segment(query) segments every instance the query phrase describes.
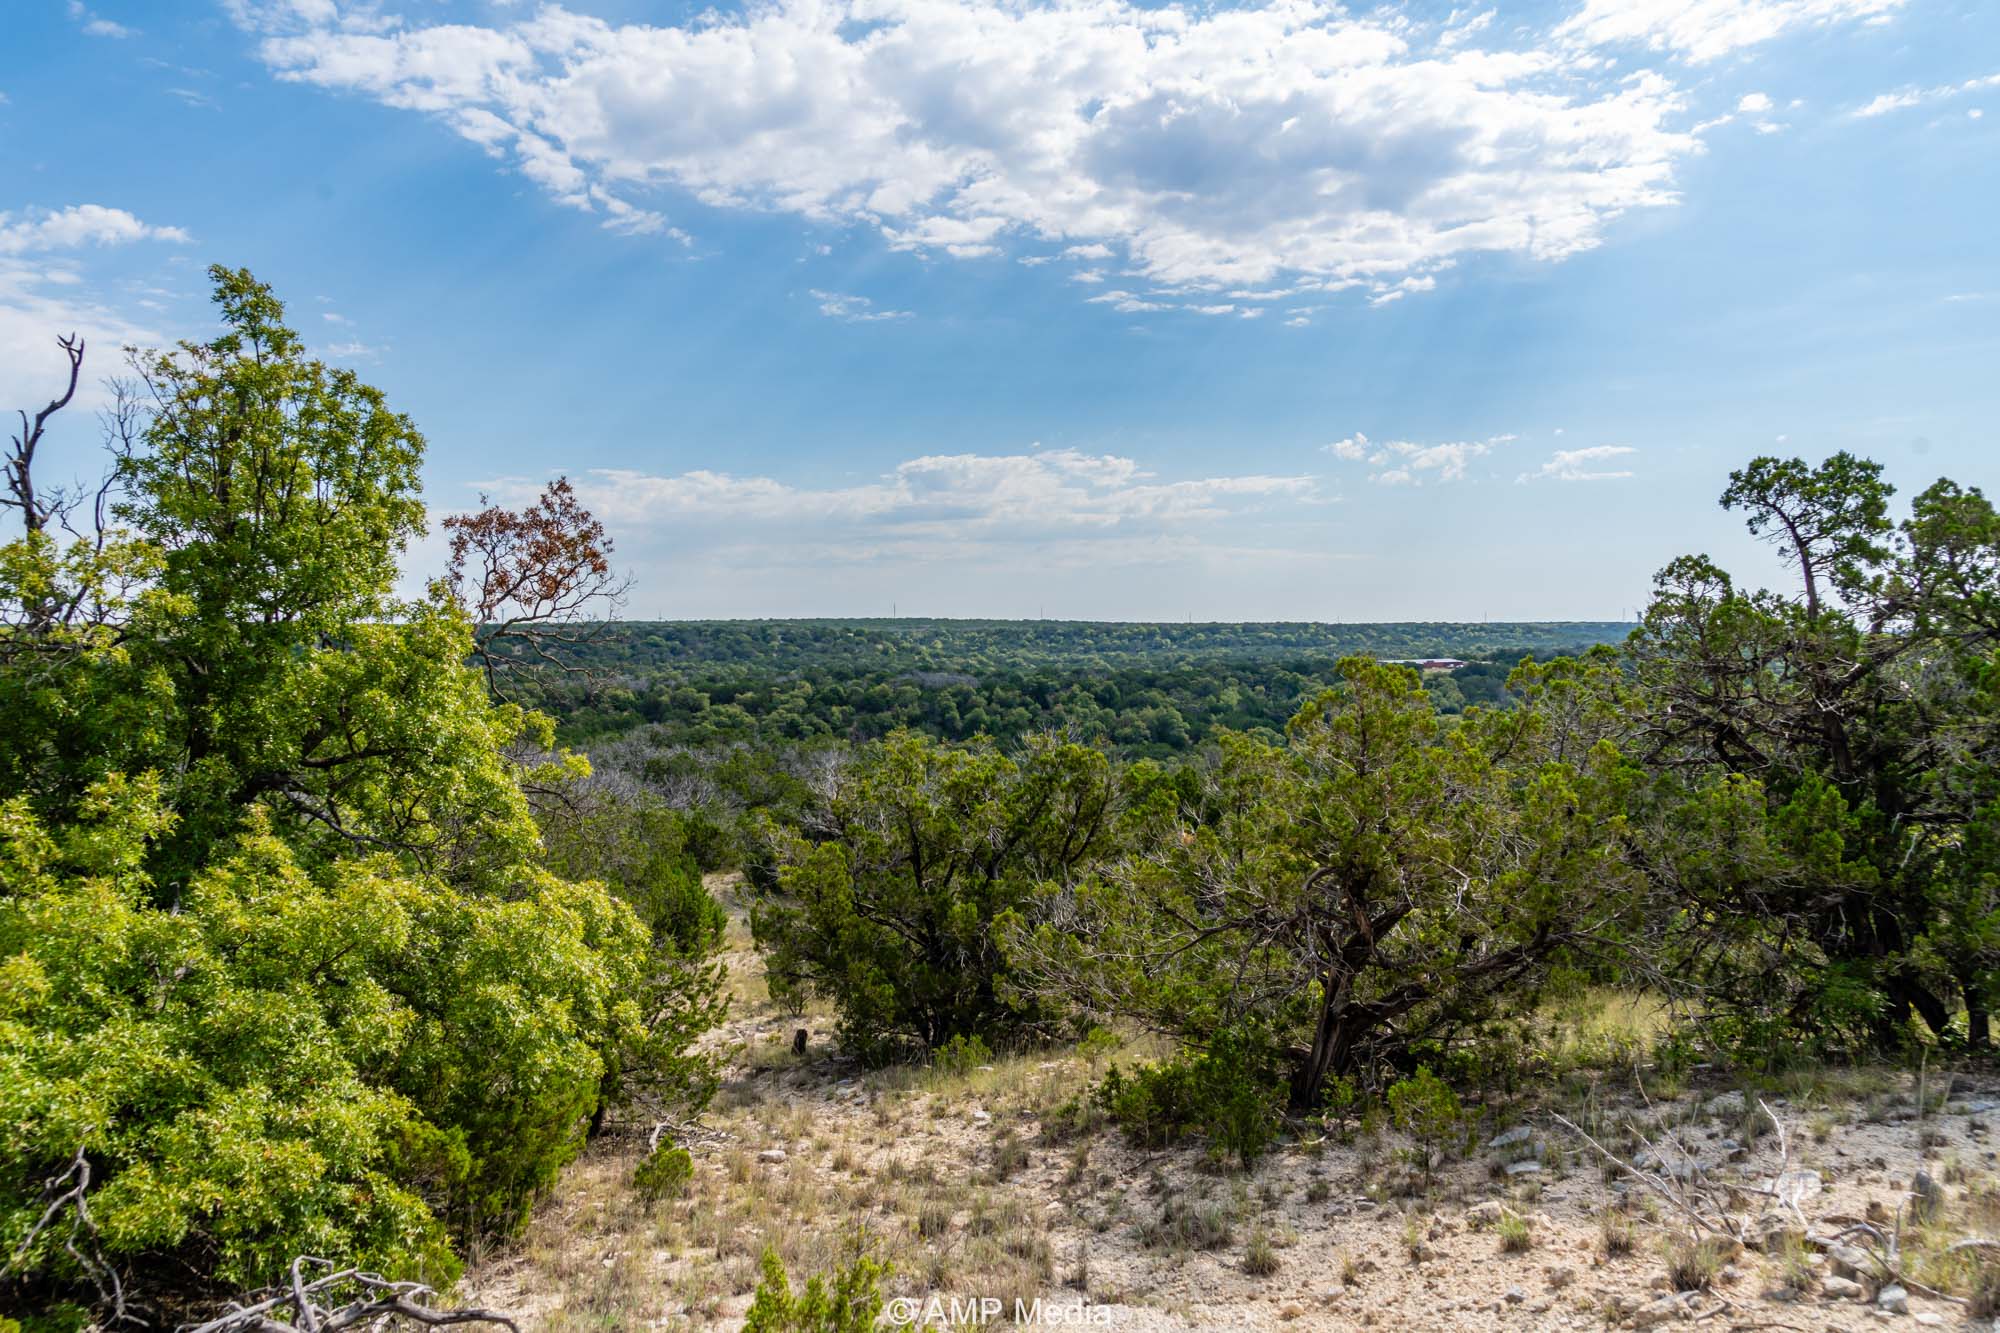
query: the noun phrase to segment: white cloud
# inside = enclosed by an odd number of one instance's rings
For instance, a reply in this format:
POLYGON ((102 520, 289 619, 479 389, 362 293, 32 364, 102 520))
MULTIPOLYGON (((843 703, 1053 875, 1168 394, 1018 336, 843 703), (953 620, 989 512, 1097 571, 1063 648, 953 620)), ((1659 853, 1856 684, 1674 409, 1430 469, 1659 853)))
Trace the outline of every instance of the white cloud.
MULTIPOLYGON (((1355 14, 1329 0, 1276 0, 1243 9, 1114 0, 777 0, 730 19, 707 14, 685 26, 615 25, 556 6, 494 25, 434 24, 329 0, 233 1, 276 75, 433 117, 530 178, 558 202, 632 231, 665 229, 665 216, 634 201, 672 186, 713 207, 758 209, 874 229, 894 248, 973 259, 1025 244, 1061 245, 1076 258, 1121 261, 1157 290, 1275 286, 1327 292, 1352 287, 1391 301, 1462 256, 1501 252, 1554 261, 1598 245, 1620 213, 1672 203, 1674 167, 1700 145, 1678 122, 1684 97, 1665 73, 1614 70, 1589 42, 1639 40, 1695 55, 1760 28, 1865 15, 1894 7, 1895 0, 1715 0, 1693 5, 1715 20, 1698 31, 1670 18, 1682 5, 1592 0, 1559 31, 1517 49, 1417 48, 1411 24, 1391 10, 1355 14)), ((1171 305, 1157 293, 1125 298, 1141 305, 1171 305)))
POLYGON ((1762 114, 1773 110, 1773 101, 1768 95, 1761 92, 1751 92, 1743 96, 1738 102, 1737 111, 1747 114, 1762 114))
MULTIPOLYGON (((86 359, 74 413, 84 416, 107 400, 100 381, 123 370, 122 347, 156 345, 167 341, 160 332, 105 300, 76 265, 79 252, 143 241, 182 243, 190 238, 180 228, 150 225, 121 209, 87 203, 58 210, 28 209, 19 214, 0 212, 0 410, 45 403, 66 376, 67 362, 55 344, 59 336, 76 332, 86 342, 86 359)), ((139 300, 137 305, 157 310, 157 301, 139 300)))
POLYGON ((126 210, 85 203, 59 210, 29 209, 19 216, 0 210, 0 256, 13 256, 94 246, 122 245, 143 240, 186 243, 192 238, 179 227, 148 225, 126 210))
MULTIPOLYGON (((702 550, 721 540, 755 564, 922 562, 1084 565, 1096 561, 1143 563, 1200 552, 1214 555, 1234 548, 1229 524, 1279 507, 1312 505, 1320 498, 1311 476, 1231 475, 1165 481, 1128 458, 1062 448, 1022 453, 932 455, 909 459, 875 480, 845 486, 807 487, 767 476, 742 476, 703 470, 661 476, 630 470, 595 470, 574 478, 580 499, 605 522, 622 546, 657 533, 702 550)), ((509 478, 482 483, 480 490, 510 500, 531 495, 539 483, 509 478)))
POLYGON ((1089 304, 1107 304, 1121 313, 1141 313, 1162 311, 1174 308, 1170 303, 1148 300, 1127 291, 1113 290, 1086 299, 1089 304))
POLYGON ((1606 469, 1599 466, 1612 460, 1626 457, 1638 452, 1634 447, 1609 445, 1557 451, 1535 471, 1521 473, 1516 480, 1522 483, 1538 480, 1585 481, 1624 479, 1634 475, 1629 469, 1606 469))
POLYGON ((1653 51, 1668 52, 1694 62, 1705 62, 1778 37, 1795 29, 1858 20, 1869 22, 1884 20, 1903 7, 1905 0, 1585 0, 1581 9, 1557 27, 1557 35, 1592 46, 1632 43, 1653 51))
POLYGON ((859 296, 842 294, 814 289, 809 293, 819 304, 820 313, 825 316, 850 322, 874 322, 898 320, 912 317, 912 312, 901 310, 875 310, 872 300, 859 296))
POLYGON ((70 18, 82 25, 81 29, 87 36, 122 39, 138 35, 137 30, 110 20, 104 19, 91 12, 81 0, 68 0, 67 11, 70 18))
POLYGON ((31 264, 0 258, 0 411, 27 407, 31 412, 54 396, 66 378, 67 362, 55 343, 61 335, 76 333, 86 342, 86 357, 76 404, 70 410, 70 428, 107 400, 100 381, 124 370, 122 347, 159 345, 167 340, 154 328, 141 323, 93 295, 79 273, 38 260, 31 264))
POLYGON ((2000 87, 2000 72, 1955 83, 1920 89, 1906 89, 1895 92, 1881 94, 1854 112, 1857 118, 1872 118, 1925 103, 1953 98, 1967 93, 2000 87))
POLYGON ((1511 434, 1496 435, 1485 440, 1424 445, 1406 441, 1375 442, 1360 432, 1325 447, 1342 461, 1363 463, 1372 469, 1369 480, 1381 485, 1422 485, 1426 481, 1453 482, 1465 479, 1470 462, 1517 438, 1511 434))

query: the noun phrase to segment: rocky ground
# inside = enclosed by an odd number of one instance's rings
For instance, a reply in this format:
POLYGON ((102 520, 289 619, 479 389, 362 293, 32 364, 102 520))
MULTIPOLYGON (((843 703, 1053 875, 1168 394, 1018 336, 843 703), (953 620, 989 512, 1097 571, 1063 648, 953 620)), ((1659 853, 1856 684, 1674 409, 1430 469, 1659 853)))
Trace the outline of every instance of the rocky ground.
POLYGON ((513 1309, 534 1329, 736 1328, 749 1305, 763 1249, 774 1248, 796 1278, 837 1265, 859 1245, 892 1264, 888 1318, 934 1326, 1003 1324, 1022 1312, 1043 1326, 1137 1329, 1585 1329, 1698 1323, 1712 1328, 1809 1330, 1972 1325, 1983 1264, 2000 1263, 2000 1248, 1962 1242, 2000 1236, 2000 1181, 1987 1123, 2000 1113, 2000 1091, 1960 1075, 1873 1070, 1795 1078, 1761 1098, 1724 1085, 1640 1088, 1628 1074, 1576 1072, 1555 1086, 1482 1109, 1466 1150, 1423 1170, 1404 1140, 1375 1126, 1286 1142, 1247 1172, 1211 1162, 1200 1149, 1142 1152, 1076 1108, 1108 1063, 1145 1055, 1133 1049, 1010 1059, 956 1074, 906 1069, 864 1072, 838 1058, 824 1012, 795 1018, 774 1009, 740 924, 731 934, 735 1016, 718 1038, 735 1052, 722 1095, 698 1126, 681 1128, 697 1169, 687 1197, 647 1203, 630 1185, 650 1125, 605 1137, 569 1171, 519 1243, 477 1261, 458 1294, 476 1303, 513 1309), (1579 1130, 1647 1178, 1610 1166, 1579 1130), (811 1032, 804 1057, 791 1049, 799 1026, 811 1032))

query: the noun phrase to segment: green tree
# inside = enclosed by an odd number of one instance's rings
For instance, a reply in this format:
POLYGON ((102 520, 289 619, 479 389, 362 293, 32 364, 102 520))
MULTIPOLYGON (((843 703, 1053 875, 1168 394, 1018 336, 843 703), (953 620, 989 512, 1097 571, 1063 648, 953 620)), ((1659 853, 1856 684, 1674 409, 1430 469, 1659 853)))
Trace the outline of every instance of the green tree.
POLYGON ((1204 801, 1178 809, 1179 826, 1144 855, 1125 859, 1070 889, 1044 891, 1034 909, 1007 922, 1008 954, 1024 986, 1097 1015, 1126 1015, 1202 1049, 1220 1041, 1258 1043, 1286 1076, 1293 1111, 1314 1110, 1329 1078, 1406 1061, 1413 1048, 1473 1029, 1501 996, 1529 988, 1564 954, 1608 940, 1624 929, 1638 901, 1623 836, 1630 770, 1601 733, 1609 719, 1570 688, 1571 677, 1613 671, 1598 659, 1523 680, 1529 700, 1510 714, 1475 713, 1449 729, 1430 707, 1413 670, 1351 657, 1339 664, 1345 685, 1311 700, 1290 723, 1288 747, 1229 736, 1204 801))
POLYGON ((1103 755, 1075 744, 1039 739, 1013 760, 985 744, 953 748, 910 733, 899 733, 830 774, 801 831, 780 834, 774 888, 753 908, 752 923, 775 987, 827 995, 840 1006, 842 1043, 869 1059, 884 1059, 913 1048, 929 1050, 956 1036, 979 1037, 994 1045, 1048 1020, 1043 1007, 1010 999, 994 921, 1026 900, 1038 882, 1069 883, 1111 850, 1117 834, 1117 783, 1103 755))
POLYGON ((1901 1042, 1915 1017, 1933 1039, 1952 1037, 1964 1010, 1969 1040, 1984 1047, 1996 957, 1990 823, 2000 787, 2000 718, 1992 685, 2000 633, 2000 519, 1980 492, 1942 480, 1917 496, 1906 520, 1892 524, 1880 465, 1841 453, 1818 465, 1761 457, 1733 475, 1722 501, 1778 550, 1791 575, 1791 590, 1746 592, 1706 557, 1684 557, 1665 568, 1629 649, 1640 707, 1633 746, 1662 776, 1661 799, 1693 818, 1659 820, 1669 850, 1654 865, 1688 906, 1681 958, 1759 1043, 1801 1037, 1844 1047, 1901 1042), (1689 827, 1717 834, 1703 845, 1685 840, 1689 827))
MULTIPOLYGON (((224 331, 213 341, 137 358, 148 409, 118 419, 116 520, 60 550, 44 521, 0 551, 0 971, 0 1202, 1 1298, 76 1299, 110 1317, 109 1274, 153 1313, 273 1279, 302 1251, 409 1275, 451 1276, 451 1239, 514 1228, 608 1103, 647 1090, 699 1103, 714 1080, 692 1043, 718 1011, 715 976, 688 954, 707 930, 695 897, 637 875, 666 898, 646 920, 601 884, 552 874, 522 786, 577 780, 586 765, 549 749, 548 720, 492 701, 470 661, 473 627, 441 588, 413 603, 393 597, 397 553, 423 523, 415 484, 422 439, 373 389, 305 357, 274 296, 245 273, 212 270, 224 331), (73 1199, 48 1224, 44 1182, 88 1169, 91 1228, 73 1199)), ((12 495, 48 495, 16 478, 12 495)))

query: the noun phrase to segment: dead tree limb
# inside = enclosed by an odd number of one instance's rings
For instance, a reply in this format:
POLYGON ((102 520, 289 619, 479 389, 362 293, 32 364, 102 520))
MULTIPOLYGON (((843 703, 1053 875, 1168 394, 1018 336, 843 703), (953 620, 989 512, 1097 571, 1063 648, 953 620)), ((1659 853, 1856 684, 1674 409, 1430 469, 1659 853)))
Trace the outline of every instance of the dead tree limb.
POLYGON ((7 494, 0 495, 0 506, 20 509, 25 528, 31 534, 40 531, 54 515, 51 505, 37 495, 33 474, 34 459, 49 420, 71 402, 77 390, 85 347, 84 340, 73 333, 57 340, 69 363, 67 382, 64 390, 31 418, 24 409, 19 412, 20 432, 12 438, 5 464, 7 494))
POLYGON ((97 1245, 97 1228, 89 1212, 88 1193, 93 1173, 84 1147, 80 1145, 67 1169, 45 1180, 43 1194, 45 1209, 0 1269, 1 1279, 26 1259, 38 1240, 57 1226, 66 1211, 69 1215, 69 1231, 63 1238, 63 1249, 96 1289, 107 1323, 140 1322, 129 1313, 123 1283, 115 1267, 102 1257, 97 1245))
POLYGON ((355 1268, 335 1269, 333 1262, 310 1255, 294 1258, 284 1284, 251 1294, 246 1303, 233 1303, 226 1313, 202 1324, 182 1327, 181 1333, 335 1333, 364 1324, 387 1328, 400 1319, 428 1328, 477 1323, 494 1324, 519 1333, 519 1326, 511 1316, 482 1308, 434 1309, 422 1302, 436 1294, 429 1286, 415 1282, 398 1282, 355 1268), (308 1268, 327 1269, 321 1277, 307 1280, 308 1268), (278 1317, 289 1313, 290 1321, 278 1317))

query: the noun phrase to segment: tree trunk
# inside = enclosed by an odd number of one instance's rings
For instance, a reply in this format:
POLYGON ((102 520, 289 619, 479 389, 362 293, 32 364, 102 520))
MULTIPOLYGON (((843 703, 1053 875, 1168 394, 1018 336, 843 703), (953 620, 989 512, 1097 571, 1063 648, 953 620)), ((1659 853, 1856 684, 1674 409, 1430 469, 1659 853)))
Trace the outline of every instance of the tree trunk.
POLYGON ((1990 1020, 1985 997, 1979 988, 1977 977, 1961 983, 1964 994, 1968 1023, 1968 1047, 1974 1052, 1986 1052, 1990 1047, 1990 1020))
POLYGON ((1328 975, 1322 982, 1322 1003, 1311 1046, 1291 1077, 1288 1108, 1296 1114, 1304 1114, 1316 1109, 1328 1074, 1344 1074, 1351 1065, 1355 1040, 1360 1035, 1356 1021, 1360 1016, 1346 1001, 1348 989, 1346 978, 1336 980, 1330 967, 1328 975))
POLYGON ((1942 1001, 1918 981, 1913 973, 1904 971, 1892 976, 1890 983, 1890 992, 1895 1012, 1906 1017, 1910 1009, 1914 1009, 1935 1036, 1942 1036, 1950 1024, 1951 1015, 1942 1001))

